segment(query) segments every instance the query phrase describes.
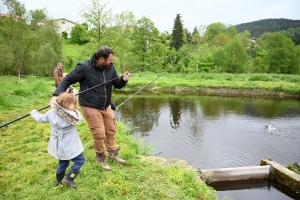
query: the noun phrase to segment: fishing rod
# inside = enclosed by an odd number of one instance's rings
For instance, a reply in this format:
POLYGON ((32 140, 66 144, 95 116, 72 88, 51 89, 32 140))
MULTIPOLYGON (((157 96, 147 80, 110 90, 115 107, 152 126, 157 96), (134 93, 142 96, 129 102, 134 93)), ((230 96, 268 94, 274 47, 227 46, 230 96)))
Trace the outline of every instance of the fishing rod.
MULTIPOLYGON (((4 124, 0 126, 0 128, 5 127, 6 127, 10 124, 22 119, 30 115, 31 114, 27 114, 14 120, 4 124)), ((38 110, 39 111, 43 110, 49 107, 51 105, 48 105, 38 110)))
MULTIPOLYGON (((130 72, 128 73, 133 73, 137 71, 141 70, 155 64, 167 59, 168 58, 173 57, 178 54, 181 53, 182 53, 188 50, 187 48, 186 50, 179 52, 175 54, 173 54, 164 58, 151 63, 147 65, 141 67, 130 72)), ((102 85, 117 79, 121 78, 121 77, 126 75, 125 72, 122 76, 114 78, 103 83, 96 85, 85 90, 78 93, 79 94, 80 94, 87 91, 91 90, 102 85)))
POLYGON ((169 68, 157 77, 151 81, 151 82, 147 84, 135 93, 129 97, 129 98, 124 101, 119 105, 115 108, 118 108, 122 106, 122 105, 128 101, 133 97, 136 95, 151 84, 156 80, 169 71, 173 68, 178 65, 179 62, 177 63, 173 66, 169 68))
MULTIPOLYGON (((179 52, 175 54, 168 56, 164 58, 151 63, 135 70, 130 73, 133 73, 137 71, 145 68, 162 61, 167 59, 168 58, 173 57, 178 54, 183 52, 187 51, 186 49, 185 51, 179 52)), ((92 87, 80 92, 75 95, 76 96, 82 93, 90 90, 100 86, 116 79, 120 78, 125 75, 124 73, 122 76, 118 77, 115 78, 105 82, 92 87)), ((6 127, 10 124, 22 119, 29 116, 31 114, 27 114, 23 116, 11 121, 6 123, 2 125, 0 125, 0 128, 5 127, 6 127)), ((39 111, 43 110, 51 106, 49 105, 46 106, 38 110, 39 111)), ((175 67, 177 65, 176 63, 175 67)), ((119 106, 121 106, 120 104, 119 106)))
MULTIPOLYGON (((30 116, 30 114, 27 114, 23 116, 11 121, 6 123, 2 125, 0 125, 0 128, 5 127, 6 127, 10 124, 22 119, 26 117, 30 116)), ((38 110, 39 111, 43 110, 51 106, 50 105, 50 104, 38 110)), ((75 94, 76 97, 79 93, 76 93, 78 94, 75 94)))

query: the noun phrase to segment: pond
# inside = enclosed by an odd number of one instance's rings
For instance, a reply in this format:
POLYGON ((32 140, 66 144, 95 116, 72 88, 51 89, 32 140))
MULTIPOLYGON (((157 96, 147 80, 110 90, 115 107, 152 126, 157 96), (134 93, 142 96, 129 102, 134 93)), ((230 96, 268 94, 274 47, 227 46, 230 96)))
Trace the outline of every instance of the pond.
MULTIPOLYGON (((186 160, 191 165, 198 169, 226 168, 231 167, 260 166, 260 160, 270 158, 282 165, 292 164, 296 162, 300 163, 300 100, 294 99, 269 99, 245 97, 224 97, 169 94, 138 94, 123 104, 115 114, 116 120, 123 120, 129 127, 133 128, 133 134, 137 141, 142 140, 149 145, 153 145, 154 150, 153 154, 165 158, 174 158, 186 160)), ((221 200, 226 195, 231 198, 240 199, 262 199, 294 199, 293 193, 278 184, 266 181, 255 184, 243 183, 251 186, 248 188, 241 183, 231 189, 224 190, 220 185, 215 187, 221 200)), ((133 94, 113 94, 113 101, 118 106, 133 94)))

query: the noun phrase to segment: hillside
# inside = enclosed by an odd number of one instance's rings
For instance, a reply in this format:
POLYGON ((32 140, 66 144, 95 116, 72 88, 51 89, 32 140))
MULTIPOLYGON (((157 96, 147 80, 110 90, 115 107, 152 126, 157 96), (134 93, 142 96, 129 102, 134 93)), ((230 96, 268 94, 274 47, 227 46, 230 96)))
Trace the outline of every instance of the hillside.
POLYGON ((286 19, 280 18, 282 19, 267 19, 256 21, 245 23, 239 24, 235 26, 238 32, 242 32, 246 30, 250 31, 252 37, 258 37, 264 33, 267 32, 271 32, 282 31, 290 29, 297 29, 295 30, 290 30, 295 33, 292 34, 298 33, 299 35, 300 31, 300 20, 296 20, 286 19))

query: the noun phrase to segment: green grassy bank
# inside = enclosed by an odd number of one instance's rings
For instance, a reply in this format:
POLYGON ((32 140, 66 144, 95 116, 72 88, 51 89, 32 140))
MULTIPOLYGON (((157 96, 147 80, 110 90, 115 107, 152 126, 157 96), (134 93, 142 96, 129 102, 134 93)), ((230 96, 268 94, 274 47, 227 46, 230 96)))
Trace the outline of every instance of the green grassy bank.
MULTIPOLYGON (((223 74, 203 73, 190 75, 188 74, 176 74, 168 73, 160 77, 145 89, 154 92, 180 92, 196 94, 219 95, 231 95, 254 96, 263 96, 286 97, 300 97, 300 75, 268 74, 223 74)), ((125 87, 130 90, 138 90, 158 77, 158 74, 152 73, 137 73, 132 75, 130 83, 125 87)))
MULTIPOLYGON (((178 167, 177 165, 172 164, 165 166, 151 160, 145 159, 141 156, 151 154, 151 144, 144 145, 137 143, 131 133, 130 128, 126 127, 121 121, 117 122, 117 130, 116 143, 121 146, 120 156, 128 162, 124 166, 109 160, 108 163, 112 167, 112 171, 108 172, 103 170, 99 165, 95 164, 95 154, 94 154, 92 137, 85 120, 77 126, 81 138, 85 148, 84 154, 87 159, 79 175, 74 181, 79 185, 77 190, 63 186, 54 189, 55 177, 55 170, 57 166, 57 160, 50 156, 47 152, 47 148, 50 131, 49 123, 38 123, 29 116, 0 129, 0 158, 0 199, 97 199, 193 199, 217 199, 216 192, 202 181, 197 179, 197 177, 191 169, 178 167)), ((37 109, 45 107, 48 103, 54 90, 53 81, 45 78, 35 78, 31 77, 19 79, 16 77, 0 76, 0 125, 28 114, 33 109, 37 109)), ((45 108, 42 113, 47 112, 45 108)))

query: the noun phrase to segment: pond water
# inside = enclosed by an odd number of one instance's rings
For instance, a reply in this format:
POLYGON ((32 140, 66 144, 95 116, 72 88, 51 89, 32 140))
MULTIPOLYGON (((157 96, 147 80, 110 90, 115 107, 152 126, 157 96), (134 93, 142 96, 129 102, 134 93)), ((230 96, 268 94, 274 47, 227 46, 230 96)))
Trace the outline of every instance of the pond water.
MULTIPOLYGON (((154 150, 153 154, 166 158, 176 158, 185 160, 194 167, 200 169, 255 166, 260 166, 260 160, 270 158, 283 165, 296 163, 300 163, 300 100, 294 99, 270 99, 243 97, 226 97, 165 94, 138 94, 123 104, 115 114, 116 120, 122 120, 133 129, 133 135, 137 139, 153 145, 154 150)), ((222 185, 214 186, 220 199, 226 196, 236 199, 295 199, 294 194, 298 198, 297 194, 291 193, 288 188, 266 181, 255 183, 240 183, 224 190, 222 185)), ((117 106, 133 94, 113 94, 113 100, 117 106)))

